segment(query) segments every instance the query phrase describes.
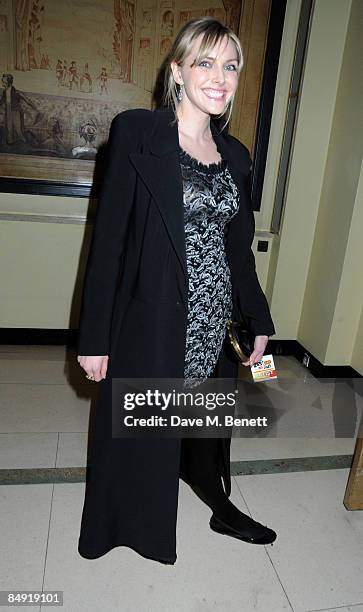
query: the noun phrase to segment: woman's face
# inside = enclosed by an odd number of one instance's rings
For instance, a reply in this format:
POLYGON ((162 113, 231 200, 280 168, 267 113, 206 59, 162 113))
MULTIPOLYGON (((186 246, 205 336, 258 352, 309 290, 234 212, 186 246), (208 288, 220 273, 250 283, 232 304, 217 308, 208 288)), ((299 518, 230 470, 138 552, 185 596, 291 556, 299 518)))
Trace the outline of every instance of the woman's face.
POLYGON ((195 58, 201 41, 202 35, 195 40, 194 45, 183 63, 182 67, 172 61, 171 66, 176 83, 184 85, 183 92, 183 97, 179 105, 181 110, 191 106, 207 114, 221 114, 235 93, 238 85, 238 63, 236 47, 233 41, 227 36, 218 43, 207 53, 208 57, 202 58, 198 65, 190 67, 195 58))

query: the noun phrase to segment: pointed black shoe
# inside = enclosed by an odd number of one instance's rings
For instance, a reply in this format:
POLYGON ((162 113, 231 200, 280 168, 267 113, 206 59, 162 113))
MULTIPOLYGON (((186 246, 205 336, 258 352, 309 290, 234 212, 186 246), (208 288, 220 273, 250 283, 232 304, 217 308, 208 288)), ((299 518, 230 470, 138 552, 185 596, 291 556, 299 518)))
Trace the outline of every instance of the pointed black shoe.
POLYGON ((248 535, 244 532, 233 528, 219 519, 213 514, 209 523, 212 530, 218 533, 236 538, 249 543, 262 545, 271 544, 274 542, 277 536, 276 532, 271 529, 256 522, 251 519, 251 525, 246 524, 246 531, 252 531, 251 535, 248 535), (254 529, 256 534, 256 536, 252 535, 254 529))

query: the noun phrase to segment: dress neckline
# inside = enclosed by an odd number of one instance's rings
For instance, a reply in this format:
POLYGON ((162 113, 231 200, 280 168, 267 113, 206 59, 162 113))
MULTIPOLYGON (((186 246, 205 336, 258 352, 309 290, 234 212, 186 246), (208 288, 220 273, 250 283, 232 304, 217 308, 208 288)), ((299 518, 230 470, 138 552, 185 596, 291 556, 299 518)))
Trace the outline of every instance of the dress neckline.
POLYGON ((226 160, 222 158, 217 162, 212 162, 209 164, 204 163, 192 156, 187 152, 179 145, 179 150, 182 161, 186 161, 192 167, 197 170, 203 171, 209 173, 218 173, 226 167, 226 160))

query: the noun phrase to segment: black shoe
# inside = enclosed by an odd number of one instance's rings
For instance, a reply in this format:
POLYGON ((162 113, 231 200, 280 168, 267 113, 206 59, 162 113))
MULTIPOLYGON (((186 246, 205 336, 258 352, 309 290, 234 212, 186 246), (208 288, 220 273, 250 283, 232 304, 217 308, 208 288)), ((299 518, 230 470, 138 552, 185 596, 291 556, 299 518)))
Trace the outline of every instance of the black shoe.
POLYGON ((251 523, 246 523, 246 532, 243 532, 232 527, 220 520, 213 514, 210 520, 210 528, 215 532, 237 538, 246 542, 254 544, 272 544, 277 536, 276 532, 271 529, 256 522, 251 519, 251 523))

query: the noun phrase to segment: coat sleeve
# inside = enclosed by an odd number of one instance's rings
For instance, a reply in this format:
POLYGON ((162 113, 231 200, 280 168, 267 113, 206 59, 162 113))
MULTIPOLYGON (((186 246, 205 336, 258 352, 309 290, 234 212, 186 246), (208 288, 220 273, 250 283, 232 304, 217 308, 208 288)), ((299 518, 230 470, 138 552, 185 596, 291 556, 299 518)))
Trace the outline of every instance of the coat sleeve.
MULTIPOLYGON (((255 258, 252 249, 251 242, 239 275, 239 288, 237 298, 239 309, 243 316, 247 318, 251 332, 255 335, 264 335, 273 336, 276 332, 266 297, 260 285, 256 271, 255 258)), ((248 155, 248 159, 249 174, 246 178, 246 184, 245 195, 252 228, 252 241, 255 233, 255 220, 251 198, 251 173, 252 161, 248 151, 244 146, 244 148, 248 155)))
POLYGON ((79 323, 77 351, 80 356, 101 356, 109 354, 111 321, 121 256, 125 244, 128 222, 133 202, 136 178, 136 173, 128 157, 131 147, 129 132, 126 128, 127 118, 124 113, 119 113, 112 121, 109 134, 106 168, 99 196, 84 281, 79 323))

